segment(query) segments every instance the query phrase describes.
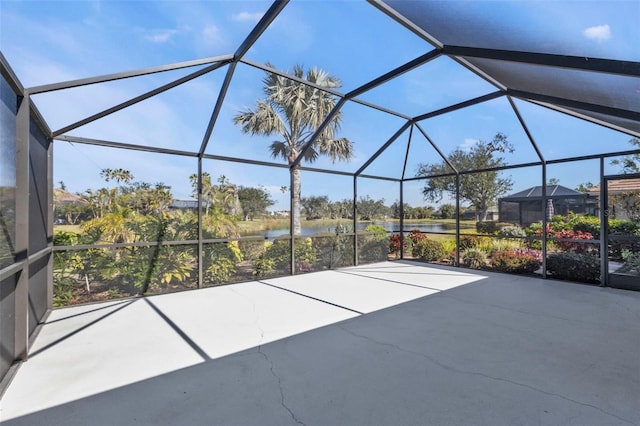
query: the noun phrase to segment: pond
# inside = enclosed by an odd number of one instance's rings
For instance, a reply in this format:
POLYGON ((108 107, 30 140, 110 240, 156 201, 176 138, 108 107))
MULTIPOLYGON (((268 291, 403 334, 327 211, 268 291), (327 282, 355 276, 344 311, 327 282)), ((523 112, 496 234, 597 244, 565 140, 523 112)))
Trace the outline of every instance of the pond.
MULTIPOLYGON (((404 223, 405 233, 416 228, 423 232, 453 232, 455 229, 455 223, 435 223, 413 222, 408 221, 404 223)), ((374 222, 359 222, 357 226, 357 230, 362 230, 371 224, 383 226, 388 233, 398 233, 400 230, 400 223, 396 221, 392 222, 385 222, 378 221, 374 222)), ((306 226, 301 228, 301 236, 306 237, 312 236, 321 233, 335 233, 335 226, 306 226)), ((252 236, 262 236, 266 239, 273 239, 277 237, 290 234, 288 228, 266 230, 258 233, 254 232, 250 234, 252 236)), ((248 234, 243 236, 249 236, 248 234)))

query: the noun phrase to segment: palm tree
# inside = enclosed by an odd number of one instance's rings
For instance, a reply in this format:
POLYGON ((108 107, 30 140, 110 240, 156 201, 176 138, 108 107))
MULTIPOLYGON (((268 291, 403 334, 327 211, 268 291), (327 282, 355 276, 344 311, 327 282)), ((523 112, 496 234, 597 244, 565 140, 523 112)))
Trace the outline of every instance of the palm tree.
MULTIPOLYGON (((327 92, 281 76, 272 72, 267 72, 263 81, 266 98, 257 101, 254 109, 239 112, 234 118, 235 124, 240 125, 244 133, 268 136, 279 134, 283 139, 272 142, 269 148, 273 158, 284 158, 291 167, 311 137, 334 107, 336 102, 336 98, 327 92)), ((321 155, 328 155, 334 162, 340 160, 349 161, 353 153, 353 143, 348 139, 334 137, 340 127, 341 116, 339 111, 315 140, 310 148, 305 151, 303 159, 311 163, 321 155)), ((341 80, 318 68, 313 68, 305 72, 302 66, 296 65, 293 69, 293 76, 304 79, 322 88, 341 88, 341 80)), ((293 233, 297 235, 301 232, 300 213, 300 171, 297 165, 291 170, 292 176, 291 182, 292 198, 293 233)))

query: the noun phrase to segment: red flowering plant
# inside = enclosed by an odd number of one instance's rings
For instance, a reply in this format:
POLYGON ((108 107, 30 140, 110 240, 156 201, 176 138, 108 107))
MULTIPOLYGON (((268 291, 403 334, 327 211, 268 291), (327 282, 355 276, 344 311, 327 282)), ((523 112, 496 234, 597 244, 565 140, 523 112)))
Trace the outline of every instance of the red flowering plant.
POLYGON ((591 233, 578 230, 577 232, 571 231, 563 231, 554 232, 553 238, 557 239, 555 242, 560 249, 567 252, 582 253, 589 251, 592 245, 574 241, 563 241, 563 239, 580 240, 593 240, 593 236, 591 233))
MULTIPOLYGON (((593 245, 588 243, 583 243, 579 241, 566 241, 569 240, 593 240, 593 235, 589 232, 584 232, 580 230, 575 231, 571 230, 564 230, 562 229, 558 230, 554 229, 547 223, 546 230, 547 241, 553 241, 556 246, 561 250, 566 252, 583 253, 590 251, 593 247, 593 245)), ((542 235, 541 228, 535 232, 538 237, 542 235)))
POLYGON ((532 273, 540 267, 542 259, 540 253, 534 250, 505 250, 494 253, 491 258, 490 264, 493 269, 503 272, 516 273, 532 273))
MULTIPOLYGON (((401 243, 402 239, 400 234, 392 234, 389 239, 389 253, 394 255, 397 259, 400 255, 401 247, 401 243)), ((404 242, 403 246, 405 252, 409 249, 409 244, 410 240, 408 238, 404 238, 404 242)))

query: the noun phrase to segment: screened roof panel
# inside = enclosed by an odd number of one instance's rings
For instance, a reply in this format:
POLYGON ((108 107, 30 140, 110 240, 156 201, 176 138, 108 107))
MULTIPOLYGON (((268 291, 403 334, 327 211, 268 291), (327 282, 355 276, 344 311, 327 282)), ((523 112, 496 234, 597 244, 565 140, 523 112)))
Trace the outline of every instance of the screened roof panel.
MULTIPOLYGON (((50 128, 55 131, 142 95, 163 86, 169 85, 176 80, 202 70, 206 65, 187 68, 105 82, 36 94, 32 96, 32 100, 45 117, 50 128)), ((174 91, 182 91, 186 93, 182 88, 174 91)), ((198 85, 195 81, 192 85, 198 85)), ((171 104, 166 106, 172 108, 171 104)))
POLYGON ((631 133, 633 136, 640 137, 640 120, 635 120, 627 119, 619 117, 614 117, 610 115, 602 114, 591 111, 586 111, 578 108, 574 108, 568 107, 567 109, 576 113, 577 114, 587 116, 593 119, 598 120, 606 124, 616 126, 619 128, 616 130, 635 132, 635 134, 631 133))
POLYGON ((226 67, 216 70, 151 97, 65 133, 73 136, 146 146, 193 152, 198 152, 211 114, 213 102, 217 98, 226 67))
MULTIPOLYGON (((240 63, 235 68, 235 69, 210 138, 207 143, 205 153, 213 155, 276 163, 286 164, 286 160, 281 157, 272 157, 269 147, 274 141, 283 140, 282 136, 276 134, 268 136, 257 134, 244 133, 239 125, 234 124, 234 118, 242 112, 256 111, 257 102, 266 98, 263 89, 263 80, 267 75, 265 71, 240 63)), ((212 97, 206 113, 212 115, 219 93, 212 97)), ((204 137, 206 127, 200 129, 204 137)))
POLYGON ((402 176, 403 165, 407 154, 407 144, 409 140, 410 129, 406 129, 401 135, 382 152, 362 171, 362 175, 379 176, 400 179, 402 176))
POLYGON ((640 50, 637 42, 640 38, 640 26, 637 21, 640 14, 640 2, 634 1, 495 1, 473 1, 383 0, 384 3, 445 45, 476 47, 578 56, 597 57, 640 62, 640 50))
POLYGON ((505 96, 495 99, 424 120, 419 123, 431 139, 441 150, 445 156, 449 156, 452 152, 459 150, 469 152, 481 141, 490 143, 499 132, 504 135, 513 148, 513 152, 499 152, 495 155, 503 158, 505 164, 512 165, 540 161, 511 106, 505 96))
POLYGON ((377 104, 406 115, 415 116, 453 105, 468 99, 484 95, 496 91, 495 87, 446 56, 441 56, 417 68, 403 74, 377 87, 362 94, 358 98, 372 103, 377 104))
POLYGON ((534 140, 546 160, 568 158, 634 149, 629 143, 631 136, 588 121, 564 114, 555 111, 529 102, 515 100, 515 104, 526 122, 534 140))
POLYGON ((412 33, 399 26, 388 17, 380 13, 364 1, 339 1, 330 3, 315 1, 291 1, 280 13, 247 53, 245 58, 262 63, 270 62, 278 69, 286 70, 297 63, 306 67, 317 66, 342 80, 344 93, 355 89, 375 78, 431 50, 430 45, 412 33), (350 26, 349 35, 345 37, 344 26, 350 26), (357 73, 352 72, 355 66, 357 73))
POLYGON ((271 2, 253 1, 152 1, 85 1, 75 2, 55 1, 3 2, 0 23, 2 30, 2 51, 12 63, 25 63, 31 66, 19 70, 18 76, 26 87, 55 82, 219 55, 233 53, 251 31, 258 20, 269 8, 271 2))
POLYGON ((469 62, 477 66, 510 88, 550 96, 635 112, 640 116, 640 78, 635 77, 592 72, 577 70, 477 58, 468 58, 469 62))
MULTIPOLYGON (((341 122, 339 131, 336 137, 343 137, 349 139, 353 144, 353 154, 350 161, 336 161, 334 164, 328 156, 320 156, 315 162, 310 164, 305 162, 303 164, 308 166, 353 173, 360 169, 405 123, 404 119, 380 111, 353 101, 347 101, 340 110, 341 116, 341 122)), ((401 169, 399 170, 388 170, 383 176, 392 177, 399 176, 401 169)), ((399 162, 400 169, 403 164, 399 162)))

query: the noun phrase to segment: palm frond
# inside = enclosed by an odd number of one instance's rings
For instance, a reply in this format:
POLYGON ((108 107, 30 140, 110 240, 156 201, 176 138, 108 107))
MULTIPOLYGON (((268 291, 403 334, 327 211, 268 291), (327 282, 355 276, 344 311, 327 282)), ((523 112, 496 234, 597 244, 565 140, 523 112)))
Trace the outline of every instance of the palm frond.
POLYGON ((241 126, 242 132, 254 135, 263 135, 268 136, 274 134, 286 134, 286 125, 270 104, 264 101, 258 101, 255 110, 249 110, 241 112, 234 117, 234 123, 241 126))
POLYGON ((349 161, 353 156, 353 142, 346 138, 328 139, 321 138, 317 143, 318 149, 321 154, 329 156, 334 164, 338 160, 344 161, 349 161))
POLYGON ((269 149, 273 158, 282 158, 288 161, 291 153, 290 145, 285 142, 281 141, 275 141, 271 143, 269 149))

